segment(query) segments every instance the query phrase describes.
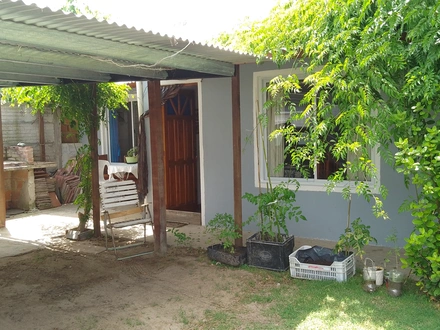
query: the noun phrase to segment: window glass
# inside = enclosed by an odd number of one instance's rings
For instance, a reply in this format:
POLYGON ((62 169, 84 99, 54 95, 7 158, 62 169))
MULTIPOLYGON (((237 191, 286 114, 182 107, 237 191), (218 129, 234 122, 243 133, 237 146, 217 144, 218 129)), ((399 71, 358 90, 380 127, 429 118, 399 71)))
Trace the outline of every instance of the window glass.
MULTIPOLYGON (((324 184, 330 176, 345 166, 348 162, 355 163, 357 155, 353 153, 349 153, 346 159, 336 159, 331 152, 332 141, 337 141, 338 136, 337 132, 333 135, 327 137, 328 146, 324 160, 318 163, 312 160, 305 160, 299 165, 294 162, 290 153, 286 151, 287 142, 286 137, 280 134, 273 134, 274 130, 291 126, 298 135, 306 129, 305 124, 305 119, 296 120, 292 119, 292 115, 303 113, 307 105, 302 105, 301 101, 306 93, 311 90, 300 80, 301 91, 290 94, 290 99, 295 106, 290 109, 286 106, 275 100, 271 100, 269 93, 267 91, 264 93, 265 101, 272 101, 264 110, 267 116, 266 137, 267 148, 268 174, 273 178, 292 178, 313 180, 317 182, 322 180, 324 184)), ((355 173, 348 173, 345 178, 352 180, 371 180, 360 171, 355 173)), ((296 148, 301 148, 305 146, 305 142, 300 139, 296 144, 296 148)), ((265 85, 266 87, 270 84, 266 81, 265 85)), ((333 111, 337 113, 337 108, 333 111)), ((371 150, 369 152, 371 156, 371 150)))

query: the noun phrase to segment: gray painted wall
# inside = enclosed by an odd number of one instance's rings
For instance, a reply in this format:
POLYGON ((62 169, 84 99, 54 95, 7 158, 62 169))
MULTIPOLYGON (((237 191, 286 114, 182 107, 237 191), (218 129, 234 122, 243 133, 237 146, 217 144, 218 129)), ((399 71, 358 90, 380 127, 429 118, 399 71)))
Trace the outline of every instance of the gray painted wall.
MULTIPOLYGON (((333 240, 337 240, 346 227, 347 213, 347 202, 342 197, 340 193, 334 192, 329 195, 325 192, 316 192, 300 191, 297 195, 297 200, 308 220, 297 223, 293 222, 289 224, 290 233, 302 237, 306 237, 333 240)), ((381 161, 381 181, 389 190, 389 195, 384 203, 385 208, 389 215, 390 220, 377 219, 372 215, 371 206, 361 197, 354 196, 352 203, 351 219, 361 217, 363 222, 370 225, 372 235, 378 239, 378 245, 391 245, 384 240, 389 235, 396 229, 399 237, 399 245, 404 245, 404 237, 408 237, 412 229, 411 217, 409 213, 399 214, 398 209, 401 204, 410 194, 403 184, 403 178, 390 167, 381 161)), ((242 154, 242 183, 243 192, 258 193, 254 181, 254 146, 245 139, 252 134, 253 119, 252 115, 253 109, 253 72, 277 69, 271 62, 263 65, 242 65, 240 69, 242 144, 244 150, 242 154)), ((255 210, 253 205, 243 199, 243 220, 247 219, 255 210)), ((230 115, 223 118, 225 124, 230 125, 230 115)), ((206 149, 213 148, 206 140, 206 149)), ((218 142, 216 138, 211 136, 212 143, 218 142)), ((214 189, 214 186, 207 185, 207 190, 214 189)), ((255 226, 250 226, 245 229, 255 230, 255 226)), ((229 194, 233 191, 231 187, 229 194)))
POLYGON ((231 78, 220 78, 218 79, 204 79, 201 84, 201 104, 200 121, 201 151, 201 166, 204 171, 204 179, 202 179, 202 193, 204 193, 205 203, 205 219, 206 223, 213 218, 216 213, 233 213, 233 168, 232 137, 231 78))

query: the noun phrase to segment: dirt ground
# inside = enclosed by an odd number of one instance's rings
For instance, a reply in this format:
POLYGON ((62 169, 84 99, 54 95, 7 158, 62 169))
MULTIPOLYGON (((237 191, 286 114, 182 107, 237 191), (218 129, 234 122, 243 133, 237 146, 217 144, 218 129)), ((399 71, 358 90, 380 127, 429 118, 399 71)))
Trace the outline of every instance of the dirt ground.
MULTIPOLYGON (((245 270, 237 270, 213 264, 207 259, 205 249, 191 249, 184 247, 171 247, 165 257, 149 255, 117 262, 111 253, 85 254, 58 249, 53 246, 19 256, 0 259, 0 329, 191 329, 211 329, 204 319, 205 310, 213 311, 237 309, 240 292, 240 283, 255 275, 245 270)), ((238 307, 243 310, 243 324, 248 320, 260 319, 265 322, 259 310, 250 305, 238 307)))

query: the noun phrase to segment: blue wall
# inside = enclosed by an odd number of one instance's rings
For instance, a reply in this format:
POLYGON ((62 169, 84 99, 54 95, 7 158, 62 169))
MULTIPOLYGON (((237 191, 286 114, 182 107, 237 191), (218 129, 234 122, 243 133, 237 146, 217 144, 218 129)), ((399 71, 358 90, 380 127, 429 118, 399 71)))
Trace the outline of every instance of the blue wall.
MULTIPOLYGON (((389 195, 383 204, 391 220, 385 220, 372 216, 371 207, 362 197, 355 196, 352 201, 351 220, 361 216, 363 222, 371 226, 371 234, 378 239, 378 245, 392 245, 384 240, 396 229, 399 237, 399 245, 404 245, 404 237, 408 237, 413 228, 410 213, 398 213, 398 208, 410 194, 403 184, 403 177, 382 161, 381 166, 381 181, 389 190, 389 195)), ((291 233, 301 237, 306 237, 333 240, 337 240, 346 227, 347 215, 347 201, 343 199, 340 193, 334 192, 329 195, 325 192, 300 191, 297 195, 297 200, 308 220, 297 223, 293 221, 288 225, 291 233)), ((241 104, 242 138, 242 146, 244 150, 242 157, 242 174, 243 192, 257 193, 254 180, 254 147, 245 139, 251 134, 253 127, 253 72, 258 71, 278 69, 271 63, 266 63, 262 65, 243 65, 240 70, 241 84, 240 82, 241 104)), ((243 220, 254 213, 254 206, 243 200, 243 220)), ((255 230, 254 226, 245 229, 255 230)))

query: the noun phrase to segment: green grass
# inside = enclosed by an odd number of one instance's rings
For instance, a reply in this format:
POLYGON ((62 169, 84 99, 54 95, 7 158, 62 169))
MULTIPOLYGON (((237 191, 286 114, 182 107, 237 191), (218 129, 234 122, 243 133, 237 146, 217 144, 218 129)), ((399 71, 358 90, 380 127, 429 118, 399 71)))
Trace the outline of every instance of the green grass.
POLYGON ((300 280, 291 278, 289 272, 280 273, 242 267, 249 272, 249 279, 241 283, 241 290, 239 295, 240 305, 226 310, 205 311, 205 320, 196 328, 205 329, 300 329, 378 329, 391 330, 414 329, 433 330, 440 329, 440 309, 438 304, 429 301, 427 297, 420 293, 412 280, 404 284, 402 296, 396 298, 388 295, 385 286, 379 287, 375 293, 368 293, 362 290, 363 279, 359 273, 353 278, 346 282, 300 280), (247 318, 245 322, 240 321, 242 314, 246 312, 246 306, 252 306, 258 310, 260 317, 256 320, 247 318))

